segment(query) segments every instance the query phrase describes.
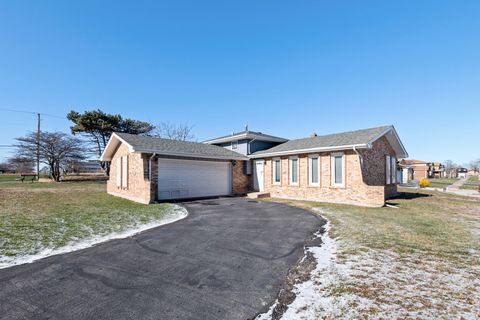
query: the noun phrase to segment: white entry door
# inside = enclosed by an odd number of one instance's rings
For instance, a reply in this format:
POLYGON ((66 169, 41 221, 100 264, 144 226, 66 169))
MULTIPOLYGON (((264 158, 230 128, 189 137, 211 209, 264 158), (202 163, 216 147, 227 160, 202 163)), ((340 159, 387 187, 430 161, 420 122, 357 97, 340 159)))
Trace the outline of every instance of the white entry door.
POLYGON ((264 161, 262 160, 257 160, 259 161, 255 161, 254 172, 254 189, 257 191, 264 191, 264 161))
POLYGON ((231 166, 230 162, 205 161, 173 159, 164 159, 160 158, 158 161, 158 196, 159 200, 220 196, 231 194, 231 166))

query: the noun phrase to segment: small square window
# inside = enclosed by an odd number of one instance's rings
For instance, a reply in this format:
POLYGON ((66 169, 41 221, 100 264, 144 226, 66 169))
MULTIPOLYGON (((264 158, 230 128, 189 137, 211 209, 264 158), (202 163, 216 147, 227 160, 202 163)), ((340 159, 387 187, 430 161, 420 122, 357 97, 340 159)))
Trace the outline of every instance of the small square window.
POLYGON ((238 141, 233 141, 232 140, 231 145, 232 150, 238 149, 238 141))

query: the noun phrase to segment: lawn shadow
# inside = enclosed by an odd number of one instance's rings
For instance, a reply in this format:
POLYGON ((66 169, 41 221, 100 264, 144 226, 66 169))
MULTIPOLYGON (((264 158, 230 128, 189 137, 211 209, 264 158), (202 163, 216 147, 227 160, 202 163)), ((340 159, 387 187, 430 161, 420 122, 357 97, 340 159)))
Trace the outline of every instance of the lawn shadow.
POLYGON ((420 198, 430 197, 434 196, 432 194, 428 194, 415 192, 399 192, 398 194, 388 199, 387 198, 386 204, 396 206, 400 205, 398 204, 400 203, 392 202, 392 200, 410 200, 420 198))

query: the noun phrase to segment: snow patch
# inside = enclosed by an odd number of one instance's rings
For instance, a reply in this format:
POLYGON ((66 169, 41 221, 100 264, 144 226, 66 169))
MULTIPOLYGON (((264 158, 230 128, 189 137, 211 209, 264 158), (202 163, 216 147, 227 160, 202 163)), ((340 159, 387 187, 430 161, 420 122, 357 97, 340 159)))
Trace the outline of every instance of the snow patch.
POLYGON ((186 209, 178 205, 172 204, 172 207, 166 215, 162 219, 153 221, 143 224, 139 224, 119 232, 115 232, 105 235, 100 235, 74 241, 64 246, 56 248, 45 248, 35 254, 12 257, 0 256, 0 269, 6 268, 22 264, 31 263, 37 260, 45 258, 54 255, 62 254, 87 248, 108 241, 116 239, 121 239, 133 236, 144 231, 164 225, 172 223, 187 217, 188 213, 186 209))
MULTIPOLYGON (((327 223, 324 232, 321 236, 323 244, 319 247, 310 247, 305 249, 306 253, 312 253, 317 262, 316 268, 312 271, 310 280, 294 286, 295 299, 280 319, 396 319, 400 318, 417 319, 455 318, 460 319, 480 319, 480 265, 456 265, 445 259, 424 256, 420 253, 407 253, 401 254, 388 250, 362 248, 354 254, 340 254, 345 245, 341 239, 332 239, 329 235, 331 224, 327 223)), ((257 320, 273 319, 273 309, 277 306, 278 300, 267 312, 258 316, 257 320)), ((318 213, 322 213, 319 209, 315 208, 318 213)))
MULTIPOLYGON (((294 293, 296 294, 296 298, 288 307, 282 318, 287 320, 292 319, 294 320, 303 318, 312 319, 318 319, 315 315, 315 310, 310 308, 304 308, 308 305, 318 305, 327 308, 331 305, 331 299, 327 297, 322 297, 318 292, 320 284, 328 285, 335 281, 334 277, 330 276, 331 272, 335 267, 335 263, 337 248, 336 241, 329 236, 331 228, 331 223, 327 219, 327 223, 322 228, 324 229, 316 232, 315 236, 321 238, 322 242, 321 246, 317 247, 306 247, 304 256, 301 261, 305 259, 308 252, 312 253, 316 261, 316 268, 311 273, 317 275, 325 275, 320 279, 311 280, 295 285, 294 293)), ((266 313, 259 315, 255 320, 266 320, 272 318, 273 311, 278 303, 278 299, 266 313)))

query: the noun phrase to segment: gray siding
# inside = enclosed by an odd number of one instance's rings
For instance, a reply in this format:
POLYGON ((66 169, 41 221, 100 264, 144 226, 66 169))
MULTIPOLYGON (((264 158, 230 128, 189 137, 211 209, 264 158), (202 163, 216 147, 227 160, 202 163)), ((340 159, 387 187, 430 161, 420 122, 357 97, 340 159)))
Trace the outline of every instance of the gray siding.
POLYGON ((250 145, 250 154, 255 152, 268 149, 273 147, 279 144, 279 143, 270 142, 264 141, 253 141, 250 145))
POLYGON ((247 155, 248 147, 247 149, 248 144, 248 140, 244 139, 245 140, 240 140, 239 139, 238 144, 236 149, 232 149, 232 143, 230 142, 223 143, 217 145, 230 150, 231 150, 244 155, 247 155))

